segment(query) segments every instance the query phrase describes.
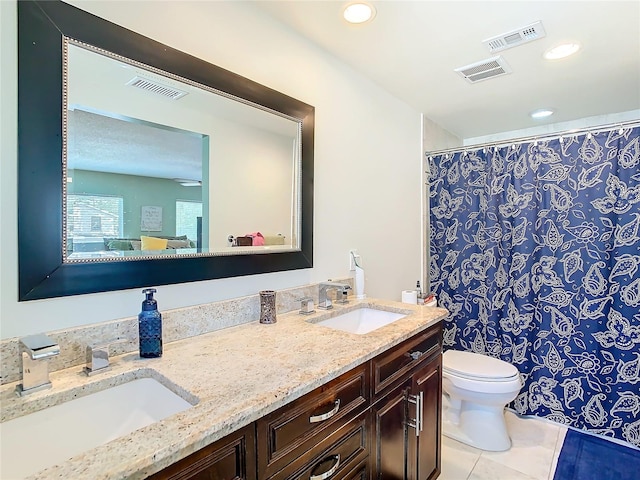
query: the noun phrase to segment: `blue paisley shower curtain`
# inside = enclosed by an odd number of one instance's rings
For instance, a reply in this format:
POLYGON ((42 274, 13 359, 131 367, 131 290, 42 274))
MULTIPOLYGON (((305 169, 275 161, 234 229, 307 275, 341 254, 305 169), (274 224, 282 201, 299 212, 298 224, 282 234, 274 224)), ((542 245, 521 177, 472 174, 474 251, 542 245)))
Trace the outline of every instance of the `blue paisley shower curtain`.
POLYGON ((544 417, 564 424, 640 445, 640 184, 640 127, 609 130, 499 147, 488 147, 428 157, 430 172, 430 222, 429 271, 432 290, 450 313, 444 325, 444 347, 491 355, 516 365, 526 383, 511 406, 519 413, 544 417))

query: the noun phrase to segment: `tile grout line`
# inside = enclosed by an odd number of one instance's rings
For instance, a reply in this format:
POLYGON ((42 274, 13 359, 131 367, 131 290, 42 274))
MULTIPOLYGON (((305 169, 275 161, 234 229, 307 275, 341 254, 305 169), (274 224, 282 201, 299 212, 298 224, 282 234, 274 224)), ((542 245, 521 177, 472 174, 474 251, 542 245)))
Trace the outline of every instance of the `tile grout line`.
POLYGON ((481 450, 481 452, 477 457, 465 480, 469 480, 481 457, 483 452, 481 450))
POLYGON ((563 433, 561 428, 558 429, 554 451, 554 455, 552 459, 552 462, 549 469, 548 480, 553 480, 557 466, 557 463, 559 459, 560 452, 562 448, 564 442, 564 438, 562 434, 563 433), (562 442, 560 441, 562 437, 562 442))
POLYGON ((558 443, 560 435, 560 430, 558 427, 556 434, 556 438, 554 444, 553 454, 551 463, 548 470, 547 477, 548 480, 552 480, 552 476, 554 472, 553 466, 555 457, 558 447, 558 443))
MULTIPOLYGON (((557 458, 562 447, 565 430, 561 426, 551 422, 540 422, 543 429, 546 430, 550 427, 552 430, 544 447, 542 444, 538 445, 548 452, 545 457, 551 456, 549 464, 545 462, 546 473, 540 466, 531 470, 524 468, 524 465, 514 465, 513 462, 502 462, 491 457, 490 453, 477 449, 478 455, 473 459, 471 467, 466 475, 462 472, 458 472, 463 475, 458 478, 468 480, 475 478, 484 478, 479 470, 484 468, 483 461, 490 462, 513 471, 514 476, 518 474, 530 480, 553 480, 557 463, 557 458), (549 441, 553 438, 553 444, 549 441), (533 470, 538 470, 535 474, 533 470), (555 438, 552 437, 555 433, 555 438)), ((494 478, 485 480, 499 480, 494 478)), ((532 423, 536 423, 532 418, 532 423)))
MULTIPOLYGON (((554 426, 556 434, 553 447, 547 449, 552 451, 552 456, 551 461, 547 467, 547 471, 545 475, 540 476, 534 474, 526 468, 520 468, 516 466, 510 465, 494 458, 492 458, 489 454, 493 452, 481 451, 470 473, 467 477, 467 480, 470 478, 480 459, 486 460, 490 462, 494 462, 505 467, 513 470, 516 472, 534 480, 553 480, 550 476, 551 469, 553 468, 553 459, 557 449, 561 431, 560 427, 554 426)), ((554 424, 546 423, 547 426, 552 426, 554 424)))

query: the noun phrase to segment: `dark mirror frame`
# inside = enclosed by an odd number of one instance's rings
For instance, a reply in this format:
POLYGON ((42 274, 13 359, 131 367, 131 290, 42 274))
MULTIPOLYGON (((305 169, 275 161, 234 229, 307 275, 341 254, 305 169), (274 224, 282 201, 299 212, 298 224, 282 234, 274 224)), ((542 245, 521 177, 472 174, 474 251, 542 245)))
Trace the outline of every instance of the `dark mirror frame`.
POLYGON ((313 267, 313 223, 314 107, 228 71, 59 1, 18 1, 18 213, 19 301, 128 289, 308 268, 313 267), (301 120, 302 124, 301 215, 300 223, 301 250, 273 253, 88 263, 63 263, 63 122, 63 36, 68 37, 216 89, 301 120))

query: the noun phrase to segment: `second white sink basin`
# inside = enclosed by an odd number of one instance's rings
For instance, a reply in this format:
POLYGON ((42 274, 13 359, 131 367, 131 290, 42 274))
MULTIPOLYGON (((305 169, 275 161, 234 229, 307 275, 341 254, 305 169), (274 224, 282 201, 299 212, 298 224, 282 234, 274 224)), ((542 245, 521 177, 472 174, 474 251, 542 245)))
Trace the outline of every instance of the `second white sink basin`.
POLYGON ((60 463, 74 456, 194 406, 152 378, 142 378, 4 422, 0 424, 0 435, 2 442, 0 449, 0 479, 14 479, 23 478, 50 466, 60 463))
POLYGON ((316 323, 315 324, 339 330, 357 334, 365 334, 394 322, 406 316, 406 314, 386 311, 372 308, 365 307, 350 311, 339 315, 316 323))

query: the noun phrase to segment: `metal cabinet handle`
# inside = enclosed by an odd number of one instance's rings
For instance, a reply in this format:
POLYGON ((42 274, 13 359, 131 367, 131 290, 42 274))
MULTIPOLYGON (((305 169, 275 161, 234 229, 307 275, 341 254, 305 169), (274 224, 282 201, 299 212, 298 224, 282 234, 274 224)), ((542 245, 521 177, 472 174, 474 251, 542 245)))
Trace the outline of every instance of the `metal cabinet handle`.
POLYGON ((424 420, 424 392, 420 390, 419 395, 419 420, 420 432, 424 431, 423 430, 424 420))
POLYGON ((406 352, 405 355, 412 358, 412 360, 416 360, 422 357, 423 356, 427 356, 434 352, 435 351, 440 348, 440 344, 438 342, 437 344, 430 347, 427 351, 423 352, 418 350, 413 352, 406 352))
POLYGON ((407 425, 415 429, 416 437, 420 437, 420 433, 423 429, 423 416, 424 394, 422 390, 416 395, 408 395, 408 402, 416 405, 416 415, 415 419, 407 422, 407 425))
POLYGON ((328 478, 333 475, 338 468, 340 464, 340 455, 336 454, 329 457, 326 457, 321 460, 321 462, 326 460, 328 458, 334 458, 334 465, 330 469, 323 473, 318 475, 311 475, 309 480, 324 480, 328 478))
POLYGON ((423 356, 423 352, 419 351, 414 351, 416 352, 409 352, 405 353, 405 356, 408 356, 412 358, 412 360, 416 360, 423 356))
POLYGON ((330 411, 320 415, 310 416, 309 418, 309 422, 311 423, 315 423, 323 421, 332 417, 337 413, 340 407, 340 399, 337 399, 334 404, 334 406, 330 411))

